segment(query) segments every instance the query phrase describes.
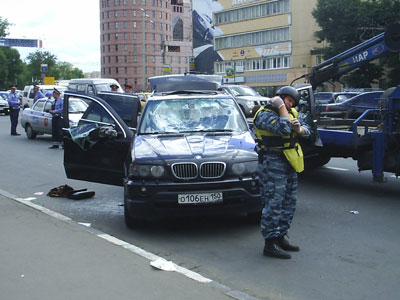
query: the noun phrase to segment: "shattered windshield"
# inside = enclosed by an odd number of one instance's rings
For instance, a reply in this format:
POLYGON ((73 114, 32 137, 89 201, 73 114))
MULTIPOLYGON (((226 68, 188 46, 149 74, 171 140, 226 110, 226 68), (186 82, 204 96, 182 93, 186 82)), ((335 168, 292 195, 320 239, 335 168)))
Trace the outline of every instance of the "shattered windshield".
POLYGON ((192 99, 166 100, 155 100, 147 102, 147 107, 142 117, 142 121, 139 130, 139 134, 181 133, 190 132, 213 132, 218 131, 225 132, 242 132, 247 131, 247 125, 245 120, 232 99, 192 99))

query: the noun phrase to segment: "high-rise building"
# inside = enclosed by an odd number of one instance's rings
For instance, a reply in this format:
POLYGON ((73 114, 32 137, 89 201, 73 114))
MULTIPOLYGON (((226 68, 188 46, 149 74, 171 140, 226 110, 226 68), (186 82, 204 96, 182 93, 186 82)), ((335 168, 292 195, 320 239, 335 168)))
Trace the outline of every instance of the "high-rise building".
POLYGON ((132 85, 135 90, 148 90, 147 77, 171 73, 182 73, 189 71, 189 67, 192 56, 192 38, 191 5, 190 0, 100 0, 101 66, 101 76, 118 80, 121 85, 126 84, 132 85))
MULTIPOLYGON (((212 10, 212 27, 214 34, 213 45, 218 57, 213 63, 214 73, 226 76, 225 81, 253 86, 261 92, 266 92, 271 95, 275 92, 278 87, 289 84, 296 78, 311 71, 311 67, 320 62, 321 57, 313 49, 318 48, 317 39, 313 34, 319 29, 311 13, 318 0, 194 0, 194 9, 196 9, 195 1, 200 4, 199 9, 204 8, 203 2, 209 2, 209 6, 212 10)), ((205 61, 202 65, 206 65, 205 61)))

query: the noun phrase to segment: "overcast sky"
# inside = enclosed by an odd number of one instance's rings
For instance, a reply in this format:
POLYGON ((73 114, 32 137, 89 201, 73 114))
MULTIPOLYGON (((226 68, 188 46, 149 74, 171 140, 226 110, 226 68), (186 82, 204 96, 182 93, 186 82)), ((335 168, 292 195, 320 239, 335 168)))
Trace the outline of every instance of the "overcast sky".
MULTIPOLYGON (((43 0, 39 1, 29 0, 0 0, 0 16, 7 19, 13 25, 9 27, 9 36, 6 38, 17 38, 40 39, 43 41, 43 51, 48 51, 56 56, 59 61, 65 61, 70 63, 79 68, 85 72, 100 71, 100 47, 99 0, 43 0)), ((27 48, 17 47, 23 61, 28 54, 37 50, 37 48, 27 48)))

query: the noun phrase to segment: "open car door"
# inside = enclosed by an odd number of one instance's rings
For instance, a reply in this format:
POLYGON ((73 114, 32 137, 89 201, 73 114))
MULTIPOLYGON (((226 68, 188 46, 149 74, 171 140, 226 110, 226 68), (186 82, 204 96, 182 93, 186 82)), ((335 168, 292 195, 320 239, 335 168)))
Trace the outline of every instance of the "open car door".
MULTIPOLYGON (((121 117, 112 106, 118 109, 121 105, 125 107, 124 112, 129 112, 130 95, 118 93, 108 96, 108 101, 95 96, 74 92, 64 92, 63 134, 64 148, 64 166, 66 174, 68 178, 122 186, 125 173, 125 161, 130 159, 130 146, 134 136, 134 130, 136 123, 138 111, 134 109, 131 110, 131 116, 130 120, 135 120, 130 127, 121 117), (69 110, 69 102, 73 101, 77 101, 78 98, 84 105, 84 111, 74 113, 82 114, 78 122, 71 126, 70 118, 76 118, 69 110)), ((136 101, 132 101, 131 105, 136 105, 136 101)))

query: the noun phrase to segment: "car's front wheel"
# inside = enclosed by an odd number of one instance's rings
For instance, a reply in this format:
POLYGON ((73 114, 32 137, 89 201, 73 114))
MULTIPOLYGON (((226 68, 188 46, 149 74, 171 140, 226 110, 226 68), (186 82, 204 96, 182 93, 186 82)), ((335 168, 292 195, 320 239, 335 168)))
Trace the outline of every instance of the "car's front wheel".
POLYGON ((33 130, 33 128, 28 124, 27 123, 25 130, 26 134, 28 139, 35 139, 37 135, 33 130))
POLYGON ((128 228, 135 229, 144 225, 144 220, 134 217, 130 214, 126 199, 125 197, 124 204, 124 213, 125 223, 128 228))

